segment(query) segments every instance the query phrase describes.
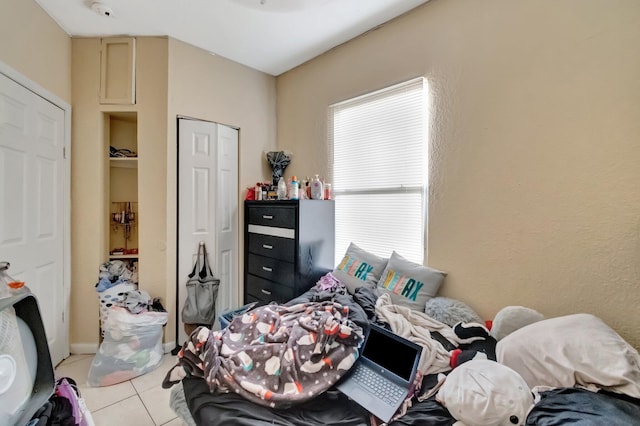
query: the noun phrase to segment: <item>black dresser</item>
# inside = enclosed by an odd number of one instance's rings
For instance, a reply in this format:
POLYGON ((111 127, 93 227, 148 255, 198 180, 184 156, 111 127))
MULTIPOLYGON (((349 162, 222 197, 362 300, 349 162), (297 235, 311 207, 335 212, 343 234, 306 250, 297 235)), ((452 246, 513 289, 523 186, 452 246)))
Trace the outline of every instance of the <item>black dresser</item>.
POLYGON ((256 302, 264 304, 274 301, 280 303, 285 302, 302 293, 314 285, 321 276, 334 269, 335 221, 334 200, 283 200, 281 201, 245 201, 245 228, 244 303, 256 302))

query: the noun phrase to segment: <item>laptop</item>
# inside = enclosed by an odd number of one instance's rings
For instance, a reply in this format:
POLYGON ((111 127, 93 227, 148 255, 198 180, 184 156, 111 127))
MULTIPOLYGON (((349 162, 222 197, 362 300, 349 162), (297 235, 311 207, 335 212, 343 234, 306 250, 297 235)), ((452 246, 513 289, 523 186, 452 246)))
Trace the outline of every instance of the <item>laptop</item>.
POLYGON ((421 346, 372 323, 363 345, 360 356, 345 378, 336 385, 337 389, 384 422, 388 422, 406 398, 416 375, 422 350, 421 346))

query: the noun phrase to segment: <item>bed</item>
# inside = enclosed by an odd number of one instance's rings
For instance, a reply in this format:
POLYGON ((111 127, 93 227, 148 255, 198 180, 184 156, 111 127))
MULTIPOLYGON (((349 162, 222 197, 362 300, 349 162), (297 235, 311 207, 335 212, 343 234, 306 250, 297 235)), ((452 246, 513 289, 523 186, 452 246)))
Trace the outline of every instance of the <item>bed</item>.
MULTIPOLYGON (((453 363, 451 355, 455 350, 471 356, 460 358, 459 363, 479 358, 492 360, 515 371, 525 382, 532 399, 526 413, 500 421, 475 409, 476 396, 466 406, 471 412, 467 425, 515 424, 528 425, 640 425, 640 354, 598 318, 585 313, 535 322, 512 332, 498 341, 483 334, 463 334, 483 327, 479 324, 460 322, 461 330, 424 315, 424 301, 436 296, 439 285, 431 285, 438 276, 437 270, 421 270, 420 288, 432 292, 423 300, 414 290, 410 303, 399 303, 386 292, 379 289, 381 283, 390 282, 388 270, 390 261, 366 277, 376 282, 376 286, 362 285, 339 274, 331 275, 331 283, 321 282, 300 296, 284 304, 254 308, 257 315, 279 310, 281 316, 305 310, 319 312, 344 314, 353 331, 364 330, 372 323, 386 326, 398 334, 420 343, 424 349, 415 390, 389 425, 452 425, 465 419, 460 410, 447 410, 453 407, 443 396, 444 384, 453 383, 453 375, 464 370, 453 363)), ((288 399, 292 392, 265 396, 264 390, 234 385, 247 377, 241 368, 237 376, 220 366, 216 376, 203 374, 207 368, 197 369, 221 357, 208 359, 194 349, 207 342, 221 347, 228 335, 249 335, 249 328, 239 329, 244 319, 237 317, 228 328, 213 334, 206 329, 200 340, 186 341, 183 351, 190 346, 196 354, 179 355, 177 366, 168 373, 163 386, 176 385, 171 393, 171 407, 187 425, 318 425, 371 426, 380 424, 368 412, 336 391, 331 380, 318 388, 309 387, 309 382, 297 386, 317 392, 313 397, 288 399)), ((352 343, 357 347, 357 339, 340 348, 337 340, 331 344, 340 349, 341 357, 320 363, 318 375, 344 361, 352 343)), ((416 275, 415 266, 395 262, 395 275, 416 275)), ((359 258, 374 263, 363 254, 358 252, 359 258)), ((275 334, 278 330, 268 330, 266 335, 275 334)), ((335 381, 340 378, 324 375, 335 381)))

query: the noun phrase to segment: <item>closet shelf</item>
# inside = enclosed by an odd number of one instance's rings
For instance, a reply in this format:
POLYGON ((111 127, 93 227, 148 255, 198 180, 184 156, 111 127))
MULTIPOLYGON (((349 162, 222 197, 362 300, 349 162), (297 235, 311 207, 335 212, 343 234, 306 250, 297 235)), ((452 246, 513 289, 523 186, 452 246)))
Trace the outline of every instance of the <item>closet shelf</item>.
POLYGON ((127 168, 137 168, 138 162, 138 158, 136 157, 128 157, 124 158, 116 157, 111 157, 110 160, 110 166, 112 167, 127 168))

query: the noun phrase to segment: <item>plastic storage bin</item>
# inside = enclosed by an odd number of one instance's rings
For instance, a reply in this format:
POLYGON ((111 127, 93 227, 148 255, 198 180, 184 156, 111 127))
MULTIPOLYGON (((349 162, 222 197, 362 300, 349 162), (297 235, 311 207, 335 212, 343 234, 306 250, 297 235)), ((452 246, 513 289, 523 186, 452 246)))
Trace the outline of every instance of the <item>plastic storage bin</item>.
POLYGON ((223 329, 229 326, 234 317, 241 315, 247 312, 253 308, 258 303, 254 302, 245 305, 237 309, 225 312, 219 315, 218 319, 220 324, 220 328, 223 329))

